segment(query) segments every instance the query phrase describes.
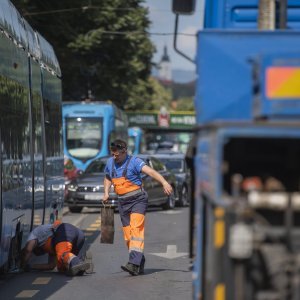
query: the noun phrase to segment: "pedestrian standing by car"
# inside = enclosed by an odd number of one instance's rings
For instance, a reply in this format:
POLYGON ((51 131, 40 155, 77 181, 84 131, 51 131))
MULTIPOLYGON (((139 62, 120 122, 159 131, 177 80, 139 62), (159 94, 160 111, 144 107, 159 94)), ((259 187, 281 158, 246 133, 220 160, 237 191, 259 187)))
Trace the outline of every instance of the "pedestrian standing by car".
POLYGON ((28 238, 24 249, 22 252, 22 257, 21 266, 26 272, 33 269, 38 270, 51 270, 57 267, 58 271, 70 276, 81 275, 86 271, 91 268, 91 263, 83 259, 84 254, 82 250, 85 239, 83 232, 79 229, 71 224, 70 224, 57 221, 52 224, 39 225, 31 232, 28 238), (48 263, 28 265, 28 263, 32 253, 38 256, 48 254, 48 263))
POLYGON ((148 196, 142 187, 142 183, 141 172, 150 176, 162 184, 165 194, 170 195, 173 190, 171 185, 160 174, 150 167, 146 165, 142 159, 127 154, 127 145, 125 141, 118 139, 110 144, 110 148, 112 156, 107 162, 105 170, 106 175, 104 179, 104 194, 103 201, 107 203, 109 196, 109 191, 112 184, 115 192, 118 196, 118 206, 123 228, 124 238, 129 251, 129 262, 120 268, 134 276, 143 274, 145 262, 144 249, 144 232, 145 216, 148 203, 148 196))

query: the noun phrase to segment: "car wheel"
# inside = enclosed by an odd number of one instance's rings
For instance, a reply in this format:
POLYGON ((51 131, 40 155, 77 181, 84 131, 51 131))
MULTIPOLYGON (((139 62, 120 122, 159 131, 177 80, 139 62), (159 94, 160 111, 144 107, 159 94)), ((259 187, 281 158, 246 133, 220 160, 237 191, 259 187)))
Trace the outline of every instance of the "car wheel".
POLYGON ((82 211, 83 207, 71 206, 67 207, 69 208, 70 212, 75 213, 80 213, 82 211))
POLYGON ((167 202, 162 206, 164 210, 173 209, 174 209, 175 205, 175 196, 173 191, 171 194, 171 195, 168 196, 167 201, 167 202))
POLYGON ((186 186, 184 185, 182 188, 182 190, 179 198, 178 205, 178 206, 183 207, 187 206, 188 204, 188 190, 186 186))

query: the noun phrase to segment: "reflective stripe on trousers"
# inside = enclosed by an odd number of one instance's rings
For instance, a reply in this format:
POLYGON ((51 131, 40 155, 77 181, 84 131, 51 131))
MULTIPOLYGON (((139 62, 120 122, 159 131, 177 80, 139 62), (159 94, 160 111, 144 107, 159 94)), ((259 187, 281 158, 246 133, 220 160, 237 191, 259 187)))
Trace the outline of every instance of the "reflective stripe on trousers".
POLYGON ((123 227, 124 238, 128 248, 129 252, 129 262, 139 266, 143 258, 144 246, 144 233, 145 215, 148 204, 148 196, 146 192, 144 192, 139 195, 127 198, 126 200, 120 199, 119 204, 119 210, 122 223, 123 227))

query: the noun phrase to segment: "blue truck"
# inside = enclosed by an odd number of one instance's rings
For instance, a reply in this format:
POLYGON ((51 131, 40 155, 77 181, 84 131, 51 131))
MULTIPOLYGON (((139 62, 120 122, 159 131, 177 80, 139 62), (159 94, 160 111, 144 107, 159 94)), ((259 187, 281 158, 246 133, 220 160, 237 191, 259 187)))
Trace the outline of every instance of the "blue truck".
POLYGON ((173 0, 173 10, 176 14, 175 38, 174 44, 177 51, 196 63, 197 69, 197 79, 195 103, 197 126, 195 131, 193 164, 195 193, 191 213, 193 280, 193 299, 214 300, 251 300, 300 299, 300 221, 300 30, 300 1, 218 0, 201 1, 200 6, 203 10, 203 27, 197 34, 197 52, 195 60, 188 57, 179 50, 176 41, 179 14, 194 12, 195 1, 173 0))

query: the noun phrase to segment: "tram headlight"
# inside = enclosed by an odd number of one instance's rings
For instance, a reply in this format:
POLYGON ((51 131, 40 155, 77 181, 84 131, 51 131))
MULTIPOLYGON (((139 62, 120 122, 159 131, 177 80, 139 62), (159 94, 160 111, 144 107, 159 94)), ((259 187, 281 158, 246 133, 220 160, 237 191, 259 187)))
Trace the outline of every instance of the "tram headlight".
POLYGON ((68 191, 76 192, 78 187, 76 184, 72 184, 68 185, 68 191))

